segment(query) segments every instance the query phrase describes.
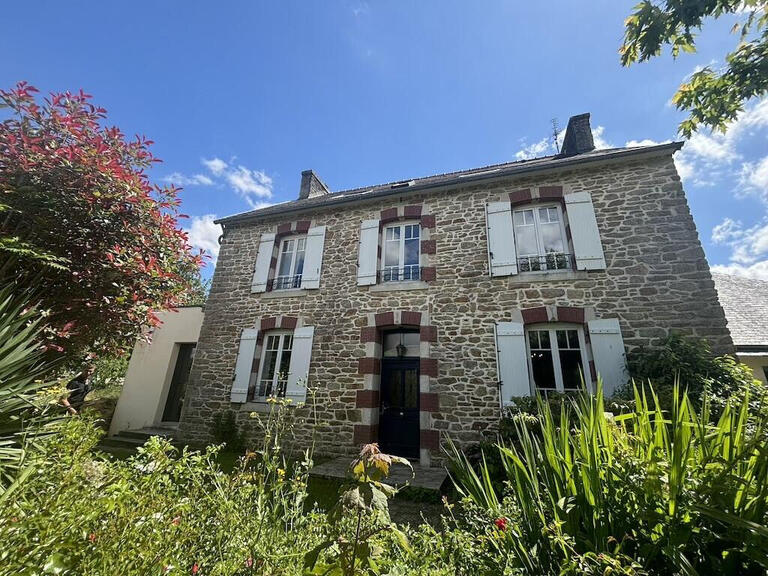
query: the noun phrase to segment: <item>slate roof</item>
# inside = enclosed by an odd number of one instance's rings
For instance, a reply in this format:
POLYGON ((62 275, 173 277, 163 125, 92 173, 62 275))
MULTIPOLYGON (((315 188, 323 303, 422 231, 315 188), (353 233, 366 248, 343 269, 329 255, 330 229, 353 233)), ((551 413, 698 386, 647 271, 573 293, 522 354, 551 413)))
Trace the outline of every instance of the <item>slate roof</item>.
POLYGON ((722 274, 712 274, 720 301, 723 308, 734 343, 737 348, 744 347, 763 347, 768 349, 768 281, 722 274))
POLYGON ((352 202, 389 195, 397 195, 429 189, 492 179, 507 176, 574 166, 587 163, 623 158, 651 152, 667 152, 671 154, 680 149, 683 145, 680 141, 653 146, 644 146, 623 148, 603 149, 566 157, 557 155, 485 166, 477 168, 382 184, 341 191, 317 197, 291 201, 218 219, 216 223, 227 224, 245 220, 252 220, 279 214, 304 211, 315 208, 352 202))

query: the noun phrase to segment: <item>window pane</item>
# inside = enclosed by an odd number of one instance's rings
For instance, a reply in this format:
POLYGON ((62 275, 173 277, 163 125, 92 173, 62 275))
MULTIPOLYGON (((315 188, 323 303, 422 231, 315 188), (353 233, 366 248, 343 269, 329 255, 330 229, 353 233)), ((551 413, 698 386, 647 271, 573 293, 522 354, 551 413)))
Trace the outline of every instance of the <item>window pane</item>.
POLYGON ((579 349, 580 347, 578 336, 578 332, 575 330, 567 330, 569 347, 573 349, 579 349))
POLYGON ((545 349, 551 349, 550 339, 550 335, 549 331, 539 331, 540 348, 545 349))
POLYGON ((272 386, 272 381, 277 363, 277 350, 268 350, 263 353, 265 354, 259 389, 259 396, 268 396, 273 393, 272 386))
POLYGON ((528 333, 529 341, 529 345, 531 349, 538 348, 539 346, 538 332, 536 331, 531 331, 528 333))
POLYGON ((417 237, 416 239, 405 240, 405 244, 404 248, 405 254, 404 253, 405 260, 404 265, 419 265, 419 244, 420 242, 417 237))
POLYGON ((302 251, 297 252, 295 260, 294 271, 293 275, 298 276, 303 273, 303 267, 305 256, 305 250, 300 250, 302 251))
POLYGON ((567 335, 565 330, 557 330, 556 333, 557 344, 559 349, 568 348, 568 344, 567 335))
POLYGON ((278 276, 291 276, 291 271, 292 255, 294 244, 294 240, 287 240, 283 242, 283 247, 280 259, 280 264, 278 272, 278 276))
POLYGON ((392 266, 396 267, 399 266, 400 246, 399 241, 387 241, 385 244, 385 260, 384 262, 385 266, 392 266))
POLYGON ((534 382, 537 388, 547 388, 552 389, 556 388, 555 378, 553 364, 552 352, 548 350, 533 350, 531 353, 531 360, 533 371, 533 376, 534 382))
POLYGON ((538 245, 536 237, 535 227, 531 226, 515 226, 515 234, 517 242, 517 251, 519 256, 523 256, 538 255, 538 245))
POLYGON ((564 246, 559 222, 554 224, 541 224, 541 234, 543 247, 545 253, 556 252, 560 253, 564 252, 564 246))
POLYGON ((581 354, 579 350, 565 350, 561 349, 559 353, 564 389, 569 390, 579 389, 581 385, 581 371, 582 369, 581 354))
MULTIPOLYGON (((278 389, 273 392, 277 395, 281 397, 285 396, 285 392, 287 383, 291 354, 290 347, 288 350, 284 349, 281 356, 277 377, 278 383, 278 389)), ((290 339, 290 336, 285 337, 290 339)))

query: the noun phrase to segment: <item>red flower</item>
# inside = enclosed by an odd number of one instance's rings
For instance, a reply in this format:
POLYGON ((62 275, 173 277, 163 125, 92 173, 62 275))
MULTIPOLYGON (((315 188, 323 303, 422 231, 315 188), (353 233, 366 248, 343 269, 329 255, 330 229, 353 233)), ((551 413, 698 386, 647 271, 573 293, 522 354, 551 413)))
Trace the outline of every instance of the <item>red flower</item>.
POLYGON ((194 563, 192 567, 192 574, 197 574, 199 570, 199 567, 197 563, 194 563))
POLYGON ((96 535, 95 533, 91 533, 88 538, 91 543, 94 543, 96 540, 96 535))
POLYGON ((497 518, 494 522, 495 525, 499 530, 504 531, 507 529, 508 520, 503 517, 499 517, 501 518, 497 518))
POLYGON ((178 516, 174 518, 173 517, 172 523, 173 525, 178 526, 180 523, 180 517, 178 516))
POLYGON ((251 568, 253 565, 253 559, 252 557, 248 557, 245 562, 246 567, 251 568))

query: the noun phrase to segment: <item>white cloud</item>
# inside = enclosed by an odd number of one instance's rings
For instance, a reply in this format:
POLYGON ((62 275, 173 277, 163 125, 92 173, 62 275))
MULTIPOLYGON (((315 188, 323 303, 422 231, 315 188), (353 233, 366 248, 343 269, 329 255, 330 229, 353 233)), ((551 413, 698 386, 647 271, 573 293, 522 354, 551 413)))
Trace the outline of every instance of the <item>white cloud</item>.
POLYGON ((593 139, 596 149, 603 149, 614 148, 613 144, 603 137, 604 132, 605 130, 604 126, 597 126, 593 131, 593 139))
POLYGON ((202 185, 211 186, 215 185, 220 187, 227 184, 239 195, 243 198, 252 209, 256 209, 271 205, 263 200, 272 197, 273 180, 264 170, 254 170, 241 165, 233 166, 234 157, 229 163, 215 157, 210 159, 202 158, 201 163, 209 170, 209 175, 197 174, 190 176, 175 172, 163 178, 164 181, 184 186, 202 185))
POLYGON ((226 168, 224 176, 226 180, 252 207, 258 203, 251 197, 266 198, 270 198, 272 194, 272 180, 264 171, 256 170, 251 170, 243 166, 239 166, 236 168, 226 168))
POLYGON ((191 218, 189 227, 185 229, 189 238, 189 244, 195 248, 202 249, 211 256, 211 263, 215 264, 219 251, 218 239, 222 232, 221 227, 213 222, 217 217, 212 214, 207 214, 202 216, 196 216, 191 218))
POLYGON ((191 176, 186 176, 178 172, 175 172, 162 178, 163 181, 180 186, 191 186, 204 185, 209 186, 214 184, 213 180, 204 174, 195 174, 191 176))
POLYGON ((740 184, 745 188, 747 192, 753 192, 768 201, 768 155, 757 162, 747 162, 742 164, 740 176, 740 184))
POLYGON ((516 153, 515 157, 519 160, 523 160, 535 158, 535 157, 554 153, 554 147, 552 142, 547 137, 538 142, 524 147, 516 153))
POLYGON ((711 267, 712 272, 717 273, 748 277, 763 280, 768 280, 768 260, 760 261, 748 266, 736 264, 724 265, 716 265, 711 267))
POLYGON ((202 164, 206 166, 214 175, 218 176, 222 174, 227 167, 227 163, 220 159, 216 157, 212 159, 201 159, 202 164))

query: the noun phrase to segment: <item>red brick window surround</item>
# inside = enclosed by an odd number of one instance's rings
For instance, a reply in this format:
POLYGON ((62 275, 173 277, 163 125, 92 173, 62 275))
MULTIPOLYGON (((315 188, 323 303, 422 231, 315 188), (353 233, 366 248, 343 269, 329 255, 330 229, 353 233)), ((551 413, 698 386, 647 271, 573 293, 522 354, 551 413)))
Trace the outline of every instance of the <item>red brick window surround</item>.
POLYGON ((307 234, 311 226, 311 220, 298 220, 298 221, 283 223, 278 225, 275 237, 275 242, 270 263, 270 268, 268 276, 267 291, 272 291, 276 289, 293 287, 297 288, 300 286, 295 286, 285 285, 285 281, 281 281, 281 285, 277 283, 278 270, 277 270, 281 247, 285 239, 292 236, 301 236, 307 234))
MULTIPOLYGON (((437 249, 436 242, 431 236, 436 224, 434 215, 424 213, 423 204, 415 204, 388 208, 380 211, 379 218, 380 238, 379 242, 377 271, 379 271, 379 283, 385 282, 416 279, 425 282, 432 282, 436 280, 436 271, 433 260, 437 249), (387 229, 400 222, 415 222, 419 222, 419 266, 417 270, 412 264, 404 266, 401 261, 399 269, 385 265, 387 243, 394 241, 388 237, 387 229)), ((398 234, 406 234, 405 229, 401 228, 398 234)))
POLYGON ((262 317, 257 324, 259 331, 256 343, 256 349, 251 367, 252 380, 249 386, 247 400, 250 402, 258 401, 257 397, 259 388, 258 375, 264 348, 265 337, 271 333, 293 331, 299 323, 299 318, 292 316, 269 316, 267 317, 262 317))

